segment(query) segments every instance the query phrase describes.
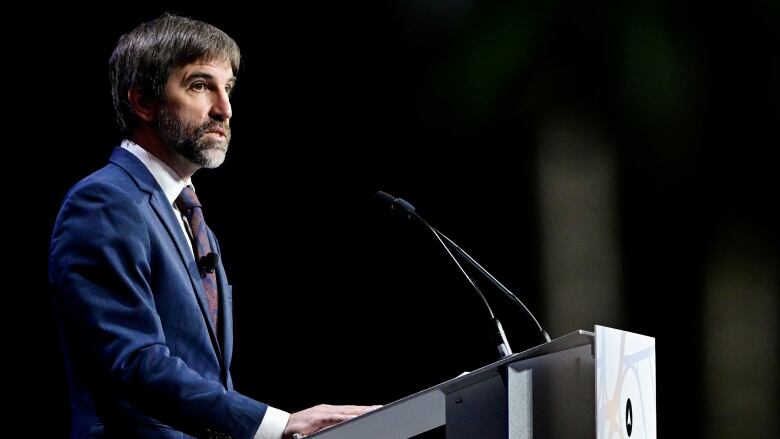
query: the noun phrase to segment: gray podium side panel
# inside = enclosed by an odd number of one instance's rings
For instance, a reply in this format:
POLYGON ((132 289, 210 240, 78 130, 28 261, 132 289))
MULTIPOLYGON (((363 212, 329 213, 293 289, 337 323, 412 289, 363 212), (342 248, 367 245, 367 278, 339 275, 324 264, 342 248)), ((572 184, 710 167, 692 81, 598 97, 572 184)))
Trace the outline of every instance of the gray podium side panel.
POLYGON ((518 439, 545 438, 550 439, 567 438, 591 439, 595 437, 595 361, 592 354, 592 344, 578 347, 518 361, 508 365, 507 376, 508 395, 507 399, 508 423, 508 439, 518 439))

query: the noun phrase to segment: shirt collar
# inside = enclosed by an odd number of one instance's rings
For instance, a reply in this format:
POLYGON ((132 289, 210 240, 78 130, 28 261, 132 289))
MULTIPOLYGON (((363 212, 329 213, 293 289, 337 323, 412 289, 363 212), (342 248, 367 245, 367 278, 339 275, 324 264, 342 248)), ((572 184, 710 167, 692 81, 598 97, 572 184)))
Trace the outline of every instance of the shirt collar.
POLYGON ((124 139, 121 144, 121 147, 127 150, 144 163, 159 185, 171 205, 175 205, 175 201, 178 197, 184 187, 188 185, 192 186, 191 178, 183 179, 169 166, 157 157, 129 139, 124 139))

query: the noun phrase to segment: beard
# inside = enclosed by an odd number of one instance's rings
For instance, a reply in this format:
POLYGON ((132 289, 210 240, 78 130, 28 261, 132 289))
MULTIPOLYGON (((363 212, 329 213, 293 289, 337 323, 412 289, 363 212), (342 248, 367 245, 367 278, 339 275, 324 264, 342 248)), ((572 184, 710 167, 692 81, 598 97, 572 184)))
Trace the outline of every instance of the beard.
POLYGON ((213 119, 201 124, 193 123, 182 120, 164 104, 161 109, 158 121, 158 128, 163 140, 177 152, 196 165, 206 168, 215 168, 221 165, 225 158, 231 136, 230 128, 227 123, 213 119), (214 129, 222 129, 224 133, 224 139, 205 135, 214 129))

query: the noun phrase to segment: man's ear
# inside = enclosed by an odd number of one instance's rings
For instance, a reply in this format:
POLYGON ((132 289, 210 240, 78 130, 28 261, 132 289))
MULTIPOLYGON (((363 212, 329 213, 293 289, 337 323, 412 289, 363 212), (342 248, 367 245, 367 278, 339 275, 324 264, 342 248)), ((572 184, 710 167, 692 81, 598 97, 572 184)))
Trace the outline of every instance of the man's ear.
POLYGON ((128 100, 131 105, 134 112, 141 120, 148 122, 152 121, 155 117, 156 111, 156 105, 154 100, 149 98, 143 94, 141 90, 137 88, 132 88, 128 90, 128 100))

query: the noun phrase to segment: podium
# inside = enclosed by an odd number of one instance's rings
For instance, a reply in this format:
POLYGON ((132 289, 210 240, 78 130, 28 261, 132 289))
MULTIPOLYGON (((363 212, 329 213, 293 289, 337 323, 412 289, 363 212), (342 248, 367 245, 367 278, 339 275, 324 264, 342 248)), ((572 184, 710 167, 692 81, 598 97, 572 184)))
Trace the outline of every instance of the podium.
POLYGON ((497 439, 566 438, 631 439, 656 437, 655 401, 655 354, 653 338, 596 325, 595 332, 578 330, 546 343, 507 357, 481 368, 386 405, 376 410, 307 437, 321 439, 402 439, 411 438, 444 425, 447 439, 497 439))

